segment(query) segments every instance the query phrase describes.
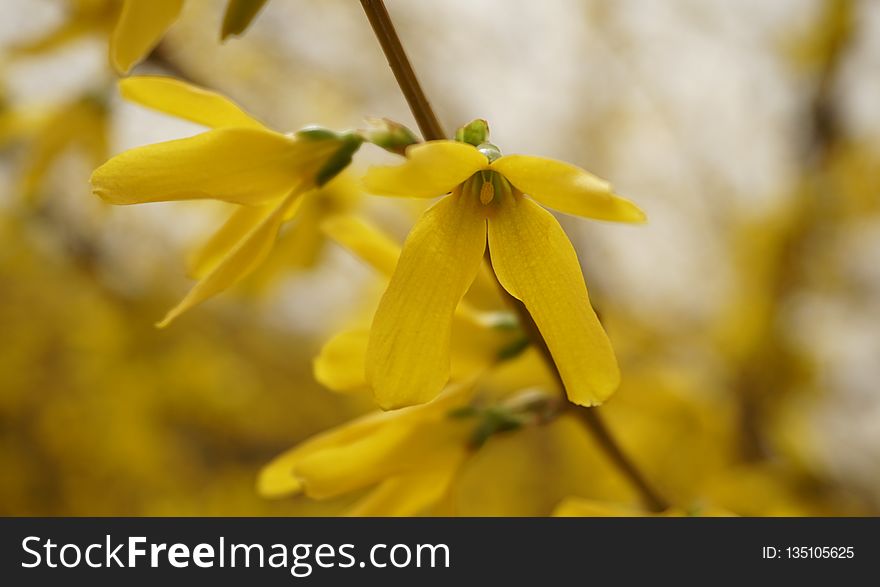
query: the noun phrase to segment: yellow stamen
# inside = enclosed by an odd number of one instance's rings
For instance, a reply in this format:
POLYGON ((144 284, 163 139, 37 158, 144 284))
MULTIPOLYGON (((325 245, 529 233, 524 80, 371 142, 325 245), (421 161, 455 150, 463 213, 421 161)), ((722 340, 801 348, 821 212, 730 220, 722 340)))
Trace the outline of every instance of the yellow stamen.
POLYGON ((479 196, 480 200, 483 205, 488 205, 493 199, 495 195, 495 190, 493 185, 491 181, 484 180, 481 187, 479 196))

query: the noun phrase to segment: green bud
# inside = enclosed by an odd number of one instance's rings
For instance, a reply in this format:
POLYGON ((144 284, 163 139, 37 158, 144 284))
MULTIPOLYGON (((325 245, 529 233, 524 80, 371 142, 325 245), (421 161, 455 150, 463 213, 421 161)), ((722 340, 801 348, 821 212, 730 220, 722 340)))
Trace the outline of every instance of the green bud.
POLYGON ((483 119, 475 119, 457 130, 455 134, 455 141, 462 142, 477 146, 489 140, 489 126, 487 121, 483 119))
POLYGON ((359 132, 365 141, 372 143, 390 152, 400 155, 404 155, 406 148, 419 142, 418 137, 407 127, 395 121, 385 118, 373 119, 366 120, 372 128, 359 132))

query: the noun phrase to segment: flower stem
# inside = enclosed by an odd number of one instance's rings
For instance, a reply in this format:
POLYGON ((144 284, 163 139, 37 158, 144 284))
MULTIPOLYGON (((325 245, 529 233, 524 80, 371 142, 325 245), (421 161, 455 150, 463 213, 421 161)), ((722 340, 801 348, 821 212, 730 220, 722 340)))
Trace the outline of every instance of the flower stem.
POLYGON ((445 133, 438 120, 417 78, 394 27, 387 10, 382 0, 361 0, 362 6, 377 38, 388 61, 391 69, 425 140, 437 140, 446 138, 445 133))
MULTIPOLYGON (((385 6, 383 0, 361 0, 362 6, 423 136, 427 140, 437 140, 447 138, 422 89, 404 50, 385 6)), ((663 511, 669 507, 668 503, 646 480, 632 460, 628 458, 595 408, 582 408, 571 403, 571 409, 590 432, 608 457, 639 493, 646 507, 653 511, 663 511)), ((547 366, 563 390, 565 389, 559 370, 540 331, 523 303, 509 294, 499 283, 499 290, 517 313, 523 328, 533 344, 540 352, 547 366)))

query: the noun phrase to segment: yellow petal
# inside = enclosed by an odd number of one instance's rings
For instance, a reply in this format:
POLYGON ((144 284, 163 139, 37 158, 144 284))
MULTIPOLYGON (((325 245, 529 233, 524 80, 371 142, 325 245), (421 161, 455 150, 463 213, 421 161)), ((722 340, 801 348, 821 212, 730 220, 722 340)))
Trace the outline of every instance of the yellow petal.
POLYGON ((225 128, 210 131, 188 138, 135 148, 114 157, 96 170, 91 179, 94 193, 109 203, 124 204, 206 198, 251 205, 262 204, 282 197, 295 187, 306 190, 314 180, 314 169, 338 146, 335 141, 299 141, 277 133, 253 129, 225 128))
POLYGON ((191 278, 200 279, 204 277, 214 269, 225 256, 274 210, 272 204, 260 206, 240 206, 236 208, 219 230, 216 231, 206 243, 194 251, 187 260, 188 274, 191 278))
POLYGON ((453 312, 476 276, 486 245, 486 231, 483 207, 475 200, 463 197, 458 192, 441 200, 422 215, 407 238, 396 269, 374 317, 367 356, 367 378, 381 407, 390 409, 429 401, 439 393, 450 375, 450 342, 453 312))
POLYGON ((556 219, 552 215, 530 200, 521 196, 510 196, 494 209, 494 213, 489 219, 489 245, 492 263, 500 282, 509 293, 524 303, 544 337, 561 374, 569 399, 576 404, 588 406, 600 404, 613 393, 619 384, 619 371, 612 347, 590 304, 587 291, 575 251, 556 219))
POLYGON ((409 147, 406 152, 406 162, 396 166, 373 167, 367 173, 364 179, 365 188, 369 191, 381 195, 412 197, 434 197, 448 193, 478 170, 486 168, 488 164, 487 158, 471 145, 452 141, 441 140, 428 142, 409 147))
POLYGON ((367 388, 365 376, 366 355, 369 336, 369 329, 357 329, 339 333, 330 339, 322 348, 318 356, 314 359, 313 368, 315 379, 324 386, 334 391, 341 392, 350 392, 357 391, 367 388))
POLYGON ((215 262, 213 267, 185 297, 177 306, 173 308, 157 326, 163 328, 185 311, 230 287, 247 275, 264 259, 271 249, 285 215, 291 207, 299 203, 298 192, 292 192, 273 210, 219 260, 215 262))
POLYGON ((394 273, 400 253, 400 246, 378 228, 358 217, 351 215, 342 215, 330 218, 323 222, 322 229, 328 236, 341 245, 345 247, 382 274, 390 276, 394 273))
POLYGON ((158 43, 166 31, 177 18, 185 0, 125 0, 121 13, 112 34, 110 41, 110 59, 118 73, 125 74, 139 61, 145 57, 158 43))
POLYGON ((263 129, 264 125, 246 113, 232 101, 217 93, 169 77, 159 76, 134 76, 119 81, 120 93, 125 99, 170 115, 213 128, 228 127, 245 127, 263 129))
POLYGON ((528 194, 542 204, 565 213, 602 220, 625 222, 644 222, 646 218, 644 213, 633 203, 613 193, 610 183, 575 166, 555 160, 521 155, 503 156, 492 163, 491 168, 505 176, 517 189, 528 194))

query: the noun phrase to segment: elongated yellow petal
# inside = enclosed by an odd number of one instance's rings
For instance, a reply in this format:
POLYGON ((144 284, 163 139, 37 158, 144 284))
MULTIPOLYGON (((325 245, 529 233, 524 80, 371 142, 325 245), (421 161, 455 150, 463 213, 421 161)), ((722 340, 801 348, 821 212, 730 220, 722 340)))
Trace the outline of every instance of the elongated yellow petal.
POLYGON ((273 210, 219 260, 215 262, 213 267, 185 297, 177 306, 173 308, 157 326, 163 328, 185 311, 230 287, 249 273, 264 259, 271 249, 285 215, 291 207, 299 204, 298 192, 292 192, 273 210))
POLYGON ((232 101, 217 93, 169 77, 159 76, 134 76, 119 81, 120 93, 125 99, 170 115, 213 128, 228 127, 243 127, 265 129, 264 125, 246 113, 232 101))
POLYGON ((367 378, 381 407, 390 409, 429 401, 439 393, 450 375, 450 342, 453 312, 476 276, 486 245, 485 215, 479 202, 456 193, 441 200, 422 215, 407 239, 393 276, 375 314, 367 356, 367 378))
POLYGON ((184 0, 125 0, 121 13, 110 39, 110 59, 115 69, 121 74, 125 74, 139 61, 145 57, 158 43, 166 31, 177 18, 183 6, 184 0))
POLYGON ((491 168, 505 176, 517 189, 528 194, 542 204, 565 213, 602 220, 625 222, 644 222, 646 218, 644 213, 633 203, 613 193, 610 183, 576 166, 550 159, 520 155, 503 156, 492 163, 491 168))
POLYGON ((253 129, 225 128, 210 131, 188 138, 135 148, 114 157, 96 170, 91 179, 94 193, 109 203, 124 204, 193 199, 216 199, 240 204, 257 205, 280 198, 296 186, 305 190, 314 179, 314 169, 323 156, 325 160, 336 146, 334 141, 309 142, 296 140, 277 133, 253 129))
POLYGON ((372 267, 381 273, 390 277, 395 270, 400 253, 400 246, 384 233, 374 226, 360 218, 352 215, 341 215, 330 218, 323 222, 322 229, 330 238, 348 249, 372 267))
POLYGON ((339 333, 330 339, 322 348, 318 356, 314 359, 313 368, 315 379, 324 386, 334 391, 341 392, 353 392, 368 388, 365 376, 366 355, 368 342, 370 333, 368 329, 356 329, 339 333))
POLYGON ((187 261, 189 276, 195 279, 201 279, 211 272, 234 247, 241 241, 274 210, 272 203, 260 206, 240 206, 236 208, 219 230, 215 232, 207 242, 191 254, 187 261))
POLYGON ((373 167, 367 173, 364 179, 365 188, 370 192, 382 195, 431 198, 448 193, 478 170, 486 168, 489 160, 471 145, 451 141, 441 140, 410 146, 406 152, 406 162, 396 166, 373 167))
POLYGON ((530 200, 521 196, 510 196, 494 209, 494 214, 489 219, 489 242, 492 264, 503 287, 527 307, 545 340, 559 369, 570 400, 576 404, 588 406, 600 404, 614 392, 619 383, 619 371, 612 347, 590 304, 587 291, 575 251, 559 224, 552 215, 530 200))

